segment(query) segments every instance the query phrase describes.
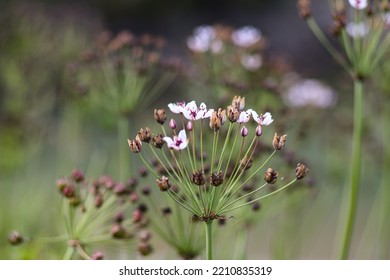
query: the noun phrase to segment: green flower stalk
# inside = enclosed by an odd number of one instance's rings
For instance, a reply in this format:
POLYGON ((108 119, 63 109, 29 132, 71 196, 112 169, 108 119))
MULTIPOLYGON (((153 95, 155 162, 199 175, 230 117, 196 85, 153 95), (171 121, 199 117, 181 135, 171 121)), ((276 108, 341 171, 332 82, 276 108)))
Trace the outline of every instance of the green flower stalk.
POLYGON ((282 149, 286 142, 286 135, 275 134, 273 141, 274 150, 264 162, 260 163, 256 161, 255 153, 260 145, 260 138, 263 133, 263 127, 269 125, 273 122, 272 115, 268 112, 260 115, 252 109, 244 110, 245 104, 245 98, 235 97, 227 109, 210 109, 202 102, 198 108, 195 101, 174 103, 168 105, 172 113, 179 115, 180 120, 170 119, 169 128, 172 132, 168 134, 164 126, 165 122, 160 116, 155 114, 155 118, 161 125, 162 133, 152 134, 149 128, 141 129, 134 140, 127 140, 131 151, 138 154, 144 163, 155 177, 158 188, 183 208, 192 214, 193 219, 204 223, 206 240, 206 259, 213 259, 213 224, 215 220, 225 219, 227 214, 232 211, 253 203, 281 191, 306 175, 309 169, 303 164, 298 164, 296 172, 296 178, 272 193, 263 194, 249 201, 245 200, 255 194, 261 194, 265 187, 276 182, 278 173, 270 167, 265 174, 265 183, 244 195, 239 195, 243 186, 254 179, 257 174, 261 172, 277 151, 282 149), (252 117, 257 124, 252 130, 249 121, 252 117))
POLYGON ((332 1, 333 17, 334 20, 332 29, 332 33, 339 38, 343 47, 344 54, 340 53, 331 43, 317 24, 311 13, 310 6, 310 0, 299 0, 298 5, 301 16, 303 17, 314 34, 334 58, 345 70, 352 78, 354 86, 354 104, 353 125, 352 148, 348 188, 348 199, 344 230, 341 237, 342 241, 340 256, 341 259, 347 259, 350 255, 350 249, 356 215, 361 169, 362 134, 363 122, 364 86, 366 81, 377 67, 390 46, 390 35, 387 33, 385 11, 389 8, 388 1, 377 1, 370 6, 367 0, 348 0, 349 4, 349 9, 345 5, 345 1, 338 0, 332 1))

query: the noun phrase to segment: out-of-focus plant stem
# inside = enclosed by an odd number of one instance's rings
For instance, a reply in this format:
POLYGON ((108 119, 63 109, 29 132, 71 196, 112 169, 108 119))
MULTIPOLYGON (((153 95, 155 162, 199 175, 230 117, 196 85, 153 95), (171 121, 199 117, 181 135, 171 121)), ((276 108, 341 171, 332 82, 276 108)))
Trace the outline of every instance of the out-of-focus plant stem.
POLYGON ((349 256, 353 230, 356 215, 360 178, 361 160, 362 138, 363 114, 363 94, 364 92, 363 81, 356 79, 354 81, 354 111, 353 128, 352 151, 349 182, 348 189, 348 194, 347 215, 344 230, 342 234, 342 242, 340 255, 340 259, 348 259, 349 256))
POLYGON ((121 115, 118 117, 117 124, 118 145, 117 150, 118 148, 118 178, 121 180, 125 180, 127 175, 130 171, 131 166, 130 165, 130 160, 128 156, 127 146, 126 140, 129 136, 129 125, 128 121, 126 117, 121 115))
POLYGON ((390 208, 390 146, 388 143, 390 132, 390 112, 386 106, 387 102, 384 102, 384 107, 382 110, 382 121, 383 133, 382 131, 383 138, 384 156, 383 161, 381 182, 379 190, 380 207, 379 220, 379 256, 377 256, 381 259, 389 259, 390 237, 390 226, 389 222, 390 208))

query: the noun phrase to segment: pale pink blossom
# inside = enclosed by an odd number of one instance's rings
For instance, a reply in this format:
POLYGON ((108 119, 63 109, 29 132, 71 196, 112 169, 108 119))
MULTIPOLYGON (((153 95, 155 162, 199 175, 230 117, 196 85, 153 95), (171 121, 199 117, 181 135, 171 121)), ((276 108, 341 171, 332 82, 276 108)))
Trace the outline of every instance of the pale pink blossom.
POLYGON ((366 0, 348 0, 350 5, 356 9, 365 9, 368 5, 368 1, 366 0))
POLYGON ((197 106, 195 101, 192 101, 188 103, 182 111, 183 114, 185 118, 192 121, 207 118, 209 118, 214 110, 212 109, 207 110, 207 107, 204 102, 200 104, 199 109, 197 106))
POLYGON ((165 137, 163 138, 164 140, 167 144, 168 148, 178 150, 182 150, 186 148, 188 144, 189 140, 187 138, 185 130, 184 129, 180 131, 178 135, 174 135, 173 138, 173 139, 169 137, 165 137))
POLYGON ((175 103, 172 103, 168 104, 169 109, 174 113, 177 114, 182 113, 186 105, 186 103, 184 102, 179 102, 175 103))
POLYGON ((262 36, 260 31, 256 28, 252 26, 245 26, 235 30, 232 34, 232 39, 233 43, 237 46, 246 48, 250 47, 260 41, 261 37, 262 36))
POLYGON ((250 115, 251 115, 253 110, 252 109, 248 109, 248 110, 241 112, 237 121, 239 123, 247 123, 250 119, 250 115))
POLYGON ((255 121, 260 125, 264 125, 266 126, 270 125, 273 121, 271 113, 267 112, 265 114, 261 114, 260 116, 254 111, 252 111, 252 116, 255 121))

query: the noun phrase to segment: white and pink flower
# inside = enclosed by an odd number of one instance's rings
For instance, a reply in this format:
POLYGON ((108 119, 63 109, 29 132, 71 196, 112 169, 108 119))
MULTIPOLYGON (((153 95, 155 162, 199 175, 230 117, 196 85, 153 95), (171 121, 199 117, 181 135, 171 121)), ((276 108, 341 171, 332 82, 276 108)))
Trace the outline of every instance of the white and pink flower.
POLYGON ((235 30, 232 34, 232 40, 235 45, 241 47, 246 48, 250 47, 259 42, 262 36, 260 31, 256 28, 252 26, 245 26, 235 30))
POLYGON ((172 103, 168 104, 168 106, 171 111, 172 112, 176 114, 182 113, 186 105, 186 102, 179 102, 175 103, 172 103))
POLYGON ((252 116, 255 121, 260 125, 264 125, 266 126, 270 125, 273 121, 271 113, 267 112, 265 114, 261 114, 260 116, 254 111, 252 111, 252 116))
POLYGON ((368 5, 368 1, 366 0, 348 0, 350 5, 354 8, 357 9, 362 10, 360 9, 365 9, 368 5))
POLYGON ((247 123, 250 119, 250 117, 253 111, 252 109, 247 109, 249 110, 243 111, 241 112, 237 121, 239 123, 247 123))
POLYGON ((187 138, 185 130, 184 129, 180 131, 178 135, 174 135, 173 138, 173 139, 169 137, 165 137, 163 138, 165 142, 166 142, 169 149, 182 150, 186 148, 188 144, 189 140, 187 138))
POLYGON ((187 104, 186 105, 182 112, 185 118, 191 121, 207 118, 209 118, 214 110, 212 109, 207 110, 207 107, 204 102, 200 104, 199 109, 197 106, 195 101, 192 101, 187 104))

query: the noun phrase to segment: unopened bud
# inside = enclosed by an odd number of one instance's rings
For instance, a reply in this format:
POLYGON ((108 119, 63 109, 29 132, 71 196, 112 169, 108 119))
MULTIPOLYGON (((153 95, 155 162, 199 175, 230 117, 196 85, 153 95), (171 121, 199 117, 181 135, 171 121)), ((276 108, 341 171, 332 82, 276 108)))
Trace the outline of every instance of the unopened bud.
POLYGON ((143 217, 143 214, 141 210, 137 208, 137 209, 134 210, 132 214, 132 219, 133 223, 137 223, 141 221, 143 217))
POLYGON ((72 185, 67 184, 69 185, 65 186, 63 190, 62 191, 63 195, 68 198, 72 198, 75 197, 76 193, 75 187, 72 185))
POLYGON ((187 126, 186 127, 188 131, 192 131, 193 127, 193 122, 192 121, 188 121, 187 126))
POLYGON ((98 251, 96 252, 95 252, 91 255, 91 259, 94 260, 103 260, 104 258, 104 254, 102 252, 98 251))
POLYGON ((85 177, 84 178, 84 174, 81 170, 75 169, 74 171, 73 169, 72 175, 71 175, 74 181, 78 183, 83 182, 85 177))
POLYGON ((256 134, 256 136, 260 137, 262 134, 262 126, 260 125, 258 125, 255 132, 256 134))
POLYGON ((243 126, 241 129, 241 135, 242 137, 246 137, 248 134, 248 130, 246 126, 243 126))
POLYGON ((176 121, 173 119, 171 119, 169 123, 169 125, 171 129, 175 129, 177 126, 176 125, 176 121))
POLYGON ((297 167, 296 168, 295 173, 296 177, 298 180, 304 178, 310 170, 302 163, 298 163, 297 167))

